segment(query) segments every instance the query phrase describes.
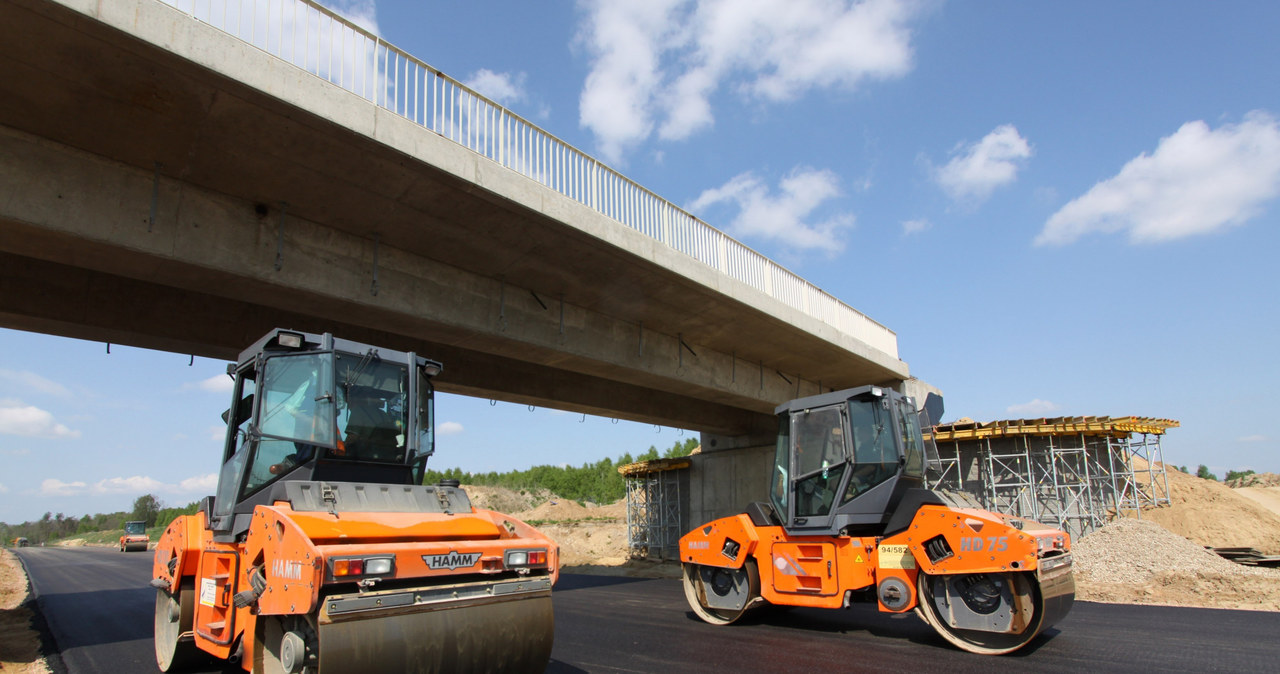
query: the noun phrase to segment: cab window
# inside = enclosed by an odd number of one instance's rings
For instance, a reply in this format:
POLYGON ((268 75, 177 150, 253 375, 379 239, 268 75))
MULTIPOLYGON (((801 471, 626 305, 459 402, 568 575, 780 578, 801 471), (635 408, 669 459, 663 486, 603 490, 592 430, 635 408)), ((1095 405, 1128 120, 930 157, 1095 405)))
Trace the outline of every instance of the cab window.
POLYGON ((792 463, 795 482, 795 517, 823 516, 828 515, 836 503, 836 497, 845 466, 844 431, 839 406, 792 413, 791 432, 793 455, 792 463))

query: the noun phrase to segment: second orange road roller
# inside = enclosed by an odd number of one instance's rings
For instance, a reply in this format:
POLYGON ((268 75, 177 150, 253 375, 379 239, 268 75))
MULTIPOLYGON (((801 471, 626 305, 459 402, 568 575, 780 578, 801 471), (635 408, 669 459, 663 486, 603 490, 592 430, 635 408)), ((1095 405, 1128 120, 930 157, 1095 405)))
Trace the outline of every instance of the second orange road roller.
MULTIPOLYGON (((695 614, 708 623, 723 625, 735 622, 750 609, 770 605, 840 609, 859 601, 874 602, 883 613, 915 612, 947 641, 968 652, 1003 655, 1021 648, 1068 613, 1075 594, 1069 536, 1061 530, 1024 519, 972 508, 954 507, 924 485, 926 441, 914 399, 887 388, 867 386, 793 400, 778 407, 779 428, 768 502, 752 503, 744 513, 709 522, 680 538, 685 595, 695 614)), ((940 404, 925 406, 940 417, 940 404)))
POLYGON ((169 673, 207 655, 233 662, 254 673, 542 671, 549 661, 554 633, 551 589, 557 578, 558 548, 552 540, 514 517, 474 507, 455 481, 422 486, 426 462, 433 451, 433 380, 442 364, 419 356, 316 334, 275 329, 245 351, 227 370, 235 382, 216 494, 203 500, 196 515, 180 517, 167 527, 156 546, 151 584, 156 588, 154 649, 160 669, 169 673))

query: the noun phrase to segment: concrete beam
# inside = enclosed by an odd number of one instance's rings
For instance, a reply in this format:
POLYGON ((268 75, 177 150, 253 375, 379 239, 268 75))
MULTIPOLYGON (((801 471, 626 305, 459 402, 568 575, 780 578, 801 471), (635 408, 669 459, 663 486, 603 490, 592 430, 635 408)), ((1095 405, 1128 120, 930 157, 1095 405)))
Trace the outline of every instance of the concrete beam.
POLYGON ((385 335, 389 347, 418 342, 446 361, 445 389, 733 435, 771 429, 774 404, 824 389, 905 379, 906 364, 534 182, 154 0, 11 0, 0 9, 0 216, 0 249, 13 264, 23 263, 32 293, 44 288, 62 300, 38 307, 6 293, 3 324, 201 354, 232 353, 287 316, 295 328, 385 335), (119 287, 165 305, 164 313, 121 303, 90 306, 72 297, 68 279, 119 287), (282 266, 275 268, 282 233, 282 266))

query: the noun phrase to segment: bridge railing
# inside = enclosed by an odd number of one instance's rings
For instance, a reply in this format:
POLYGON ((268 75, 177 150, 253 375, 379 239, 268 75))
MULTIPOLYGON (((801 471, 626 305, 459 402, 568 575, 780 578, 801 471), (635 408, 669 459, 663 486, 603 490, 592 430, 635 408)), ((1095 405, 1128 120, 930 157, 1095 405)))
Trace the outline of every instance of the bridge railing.
POLYGON ((896 358, 897 342, 895 333, 779 265, 567 143, 313 0, 158 0, 191 16, 369 100, 652 238, 896 358))

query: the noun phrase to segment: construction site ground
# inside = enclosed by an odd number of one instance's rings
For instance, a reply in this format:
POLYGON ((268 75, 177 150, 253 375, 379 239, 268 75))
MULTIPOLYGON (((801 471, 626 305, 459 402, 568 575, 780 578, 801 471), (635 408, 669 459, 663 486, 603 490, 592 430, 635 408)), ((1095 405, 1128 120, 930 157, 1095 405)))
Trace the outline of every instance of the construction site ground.
MULTIPOLYGON (((1253 476, 1248 485, 1234 488, 1169 469, 1170 505, 1144 511, 1141 518, 1122 518, 1073 542, 1078 600, 1086 601, 1280 611, 1280 569, 1247 567, 1220 558, 1205 547, 1252 547, 1270 555, 1280 555, 1280 475, 1253 476)), ((679 578, 677 564, 628 559, 625 502, 602 505, 576 503, 545 492, 522 492, 496 487, 466 486, 475 506, 506 512, 540 528, 559 543, 561 570, 570 573, 646 577, 679 578)), ((39 656, 37 631, 29 628, 32 617, 25 574, 11 552, 0 552, 0 671, 21 674, 43 674, 49 671, 39 656)), ((74 540, 66 545, 85 544, 74 540)))

